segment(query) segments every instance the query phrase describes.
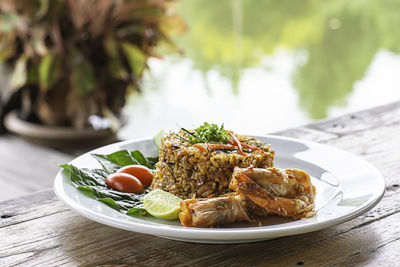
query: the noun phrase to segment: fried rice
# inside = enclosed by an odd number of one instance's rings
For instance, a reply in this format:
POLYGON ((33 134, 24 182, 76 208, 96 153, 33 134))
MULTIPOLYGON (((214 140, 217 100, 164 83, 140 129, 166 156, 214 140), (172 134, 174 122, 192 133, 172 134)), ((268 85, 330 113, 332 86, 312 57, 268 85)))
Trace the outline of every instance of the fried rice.
POLYGON ((165 190, 184 199, 195 197, 215 197, 230 192, 229 185, 232 174, 235 167, 245 168, 251 166, 259 168, 273 167, 274 152, 269 146, 263 143, 258 139, 250 136, 234 135, 243 145, 243 152, 238 148, 234 148, 225 149, 222 144, 220 149, 208 149, 213 145, 202 144, 205 149, 200 149, 203 147, 194 145, 187 141, 188 133, 181 130, 176 133, 169 133, 162 138, 159 156, 159 161, 156 165, 155 176, 151 185, 152 189, 159 188, 165 190))

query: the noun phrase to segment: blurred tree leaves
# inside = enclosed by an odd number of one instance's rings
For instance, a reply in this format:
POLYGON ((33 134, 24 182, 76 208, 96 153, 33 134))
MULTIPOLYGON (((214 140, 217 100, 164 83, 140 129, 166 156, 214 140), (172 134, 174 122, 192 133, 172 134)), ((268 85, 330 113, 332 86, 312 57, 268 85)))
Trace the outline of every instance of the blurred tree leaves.
POLYGON ((138 74, 136 75, 141 75, 145 66, 146 66, 146 58, 142 51, 135 46, 127 42, 126 42, 122 44, 122 48, 126 55, 130 66, 134 73, 138 74))
POLYGON ((294 87, 298 90, 300 105, 313 119, 319 119, 327 117, 328 108, 335 105, 343 105, 347 96, 351 93, 355 82, 362 79, 374 56, 379 48, 379 43, 374 32, 374 25, 368 25, 368 22, 362 20, 360 16, 355 14, 350 14, 346 11, 335 18, 343 25, 340 30, 330 29, 324 32, 322 39, 319 43, 307 46, 308 60, 306 64, 298 67, 293 76, 294 87))
MULTIPOLYGON (((363 77, 377 52, 381 49, 386 49, 395 53, 400 53, 400 36, 397 28, 400 23, 400 1, 392 0, 349 1, 341 0, 336 1, 310 0, 297 1, 247 0, 193 0, 180 2, 178 11, 187 21, 189 32, 177 42, 194 62, 194 67, 206 73, 211 69, 216 69, 224 76, 230 79, 234 90, 236 89, 243 69, 259 67, 262 57, 274 54, 277 48, 287 48, 295 56, 299 53, 306 55, 306 61, 296 65, 292 78, 293 85, 298 92, 300 105, 312 118, 318 119, 326 117, 330 106, 344 104, 348 95, 352 92, 355 83, 363 77), (239 18, 242 22, 239 26, 234 22, 239 18)), ((268 85, 260 85, 267 90, 268 85)))
POLYGON ((57 56, 57 55, 52 54, 48 53, 42 59, 39 65, 39 80, 40 88, 45 89, 50 88, 54 84, 58 77, 59 73, 59 60, 57 56))
POLYGON ((27 58, 26 56, 22 56, 20 57, 19 57, 15 64, 14 68, 10 82, 10 86, 12 90, 16 90, 20 88, 26 83, 28 75, 27 74, 27 70, 26 66, 27 62, 27 58))

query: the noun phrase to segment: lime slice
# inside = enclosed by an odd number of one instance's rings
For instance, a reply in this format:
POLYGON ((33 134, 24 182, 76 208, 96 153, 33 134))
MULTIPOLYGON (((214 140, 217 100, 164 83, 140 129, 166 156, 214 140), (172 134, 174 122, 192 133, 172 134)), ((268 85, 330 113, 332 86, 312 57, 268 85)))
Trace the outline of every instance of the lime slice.
POLYGON ((161 146, 161 139, 166 133, 165 131, 161 129, 153 138, 153 139, 154 144, 158 147, 159 150, 161 146))
POLYGON ((166 220, 174 220, 178 219, 178 215, 181 210, 180 206, 180 202, 184 200, 168 192, 164 191, 160 189, 155 189, 149 193, 144 196, 143 201, 144 206, 145 210, 155 217, 166 220))

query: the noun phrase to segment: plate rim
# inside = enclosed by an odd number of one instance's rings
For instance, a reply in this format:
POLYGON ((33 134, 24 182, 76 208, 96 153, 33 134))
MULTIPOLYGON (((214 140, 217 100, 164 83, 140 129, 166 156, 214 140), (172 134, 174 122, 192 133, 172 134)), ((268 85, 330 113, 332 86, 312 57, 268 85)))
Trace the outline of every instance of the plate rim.
MULTIPOLYGON (((64 177, 62 169, 56 174, 53 185, 54 192, 58 198, 71 209, 81 215, 91 220, 110 226, 125 230, 168 238, 177 240, 201 243, 214 243, 221 242, 225 243, 248 242, 254 242, 273 238, 313 232, 337 225, 355 218, 366 212, 376 206, 384 196, 385 190, 385 182, 381 173, 374 165, 360 157, 351 153, 333 146, 296 138, 267 134, 269 135, 250 135, 257 138, 261 137, 264 138, 277 139, 281 141, 299 142, 311 146, 321 146, 325 148, 330 149, 354 158, 368 165, 377 177, 380 183, 376 190, 374 195, 354 211, 321 222, 315 221, 313 223, 313 218, 305 219, 311 221, 309 223, 295 226, 271 228, 267 226, 255 227, 229 228, 194 228, 179 226, 147 224, 130 220, 122 221, 118 218, 111 217, 95 211, 76 202, 70 200, 69 197, 63 189, 63 181, 64 177), (176 235, 176 231, 179 231, 179 236, 176 235), (156 228, 157 233, 153 233, 156 228)), ((139 138, 118 142, 97 148, 87 152, 75 158, 68 163, 69 164, 76 159, 89 156, 99 150, 103 150, 115 147, 121 147, 129 144, 146 141, 151 141, 153 138, 139 138)), ((105 205, 107 208, 111 208, 105 205)))

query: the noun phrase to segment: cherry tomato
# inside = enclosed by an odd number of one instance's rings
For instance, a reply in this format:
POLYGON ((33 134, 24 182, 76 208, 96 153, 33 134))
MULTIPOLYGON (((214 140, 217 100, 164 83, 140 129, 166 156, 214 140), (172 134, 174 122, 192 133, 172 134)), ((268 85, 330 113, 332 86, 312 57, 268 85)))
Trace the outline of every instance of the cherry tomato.
POLYGON ((115 173, 108 176, 105 181, 107 185, 121 192, 140 194, 144 193, 144 189, 142 184, 139 179, 136 178, 136 177, 126 173, 115 173))
POLYGON ((144 187, 149 187, 152 182, 153 176, 153 172, 152 174, 151 170, 144 166, 140 165, 127 165, 129 166, 125 166, 119 169, 116 173, 126 173, 134 176, 140 180, 144 187))

